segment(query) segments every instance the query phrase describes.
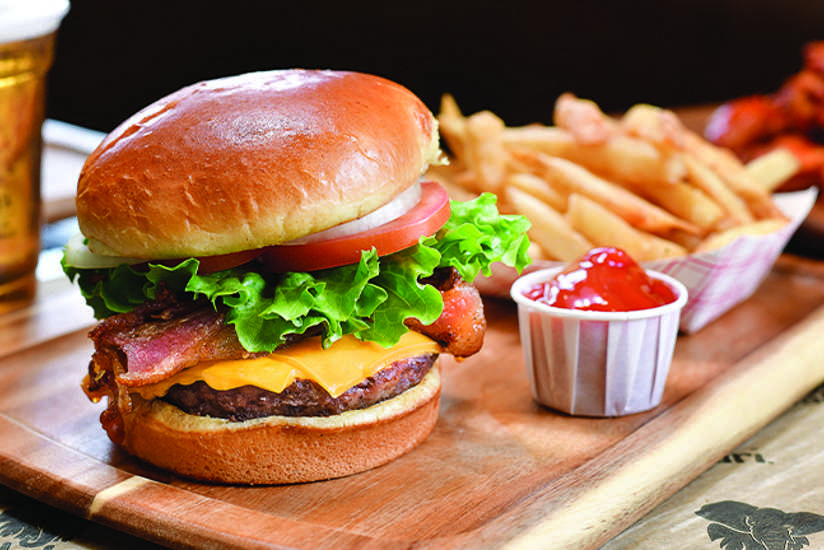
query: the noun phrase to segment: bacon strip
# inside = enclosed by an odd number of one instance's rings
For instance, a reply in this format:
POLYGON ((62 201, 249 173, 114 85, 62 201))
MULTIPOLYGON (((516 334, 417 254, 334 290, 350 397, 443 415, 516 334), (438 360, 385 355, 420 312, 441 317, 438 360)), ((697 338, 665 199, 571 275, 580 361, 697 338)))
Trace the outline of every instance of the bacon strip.
POLYGON ((440 270, 423 282, 433 285, 441 292, 444 303, 444 309, 440 317, 431 325, 423 325, 416 319, 407 320, 406 325, 411 329, 421 333, 435 340, 443 347, 445 352, 459 358, 467 357, 476 353, 481 349, 486 331, 486 321, 481 296, 476 288, 462 279, 454 268, 440 270))
POLYGON ((153 383, 206 359, 230 359, 251 356, 240 344, 233 328, 225 323, 223 315, 204 303, 180 303, 171 292, 161 289, 155 301, 144 303, 131 312, 113 316, 100 322, 88 335, 96 346, 83 387, 89 398, 95 401, 107 396, 107 408, 100 415, 101 423, 112 442, 121 444, 125 435, 121 411, 131 410, 133 402, 127 387, 153 383))
POLYGON ((120 358, 120 368, 113 369, 118 383, 130 387, 147 385, 163 380, 184 369, 205 360, 236 359, 251 355, 240 345, 234 328, 225 323, 223 313, 217 312, 206 304, 182 304, 169 292, 161 292, 157 300, 143 304, 130 313, 116 315, 102 321, 89 334, 95 345, 95 356, 103 354, 120 358))

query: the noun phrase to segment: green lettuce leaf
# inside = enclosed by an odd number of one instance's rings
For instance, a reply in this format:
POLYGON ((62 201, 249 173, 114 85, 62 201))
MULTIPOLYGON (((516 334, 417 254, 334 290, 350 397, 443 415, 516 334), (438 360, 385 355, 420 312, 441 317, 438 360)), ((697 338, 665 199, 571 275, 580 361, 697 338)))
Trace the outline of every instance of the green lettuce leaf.
POLYGON ((77 281, 82 293, 98 318, 129 311, 145 301, 154 299, 161 283, 179 294, 208 300, 215 308, 225 307, 227 322, 234 325, 243 348, 253 352, 272 351, 290 334, 302 334, 312 327, 321 327, 323 344, 327 347, 346 333, 387 347, 395 344, 407 330, 404 320, 417 317, 424 325, 434 322, 443 311, 443 301, 436 288, 418 282, 440 267, 455 267, 465 281, 472 282, 479 273, 489 275, 491 263, 501 261, 520 270, 528 264, 526 231, 530 222, 519 216, 502 216, 497 212, 495 195, 487 194, 467 203, 451 202, 451 218, 436 235, 421 238, 418 244, 396 253, 379 258, 375 250, 364 251, 359 263, 306 273, 267 274, 254 271, 254 263, 210 274, 198 274, 199 261, 192 257, 172 267, 151 263, 144 272, 125 265, 109 269, 78 269, 63 262, 63 269, 69 278, 77 281))
POLYGON ((530 263, 528 252, 529 243, 526 233, 530 226, 529 222, 524 216, 500 215, 496 207, 497 197, 490 193, 484 193, 474 200, 465 202, 451 201, 452 212, 447 224, 433 236, 422 238, 421 244, 437 249, 441 256, 439 267, 451 266, 457 269, 463 279, 471 283, 480 272, 487 276, 491 273, 490 266, 497 261, 516 268, 519 272, 530 263))

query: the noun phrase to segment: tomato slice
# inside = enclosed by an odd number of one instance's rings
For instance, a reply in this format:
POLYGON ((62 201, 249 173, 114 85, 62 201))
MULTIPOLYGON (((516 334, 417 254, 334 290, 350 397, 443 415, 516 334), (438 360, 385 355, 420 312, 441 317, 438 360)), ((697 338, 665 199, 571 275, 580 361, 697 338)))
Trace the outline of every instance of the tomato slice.
MULTIPOLYGON (((242 265, 249 262, 258 257, 261 253, 261 249, 252 249, 221 255, 196 257, 199 262, 198 273, 203 274, 207 274, 228 269, 242 265)), ((171 260, 155 260, 131 266, 143 270, 148 263, 165 265, 170 267, 175 266, 182 262, 184 258, 171 260)))
POLYGON ((214 256, 198 257, 199 262, 198 273, 203 274, 213 273, 242 265, 254 259, 260 255, 261 249, 253 249, 222 255, 214 256))
POLYGON ((387 255, 416 244, 421 236, 433 234, 445 224, 451 213, 448 194, 444 188, 435 182, 423 182, 421 199, 418 204, 405 214, 390 222, 363 232, 322 241, 303 244, 274 246, 263 249, 261 256, 264 270, 276 273, 311 271, 355 263, 359 261, 363 250, 369 250, 374 247, 379 255, 387 255))

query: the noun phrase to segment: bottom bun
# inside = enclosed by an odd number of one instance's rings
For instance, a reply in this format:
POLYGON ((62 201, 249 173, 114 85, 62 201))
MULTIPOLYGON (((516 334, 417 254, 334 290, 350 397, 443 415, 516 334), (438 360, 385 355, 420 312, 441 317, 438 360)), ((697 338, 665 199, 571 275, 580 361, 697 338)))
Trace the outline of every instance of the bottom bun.
POLYGON ((440 390, 440 380, 437 363, 419 384, 394 398, 366 408, 326 417, 299 417, 273 416, 237 422, 216 418, 191 415, 161 400, 144 401, 135 396, 135 408, 124 416, 126 437, 123 446, 130 454, 157 466, 184 476, 206 481, 236 484, 279 484, 322 480, 354 474, 386 463, 405 453, 423 441, 432 430, 438 417, 440 390))

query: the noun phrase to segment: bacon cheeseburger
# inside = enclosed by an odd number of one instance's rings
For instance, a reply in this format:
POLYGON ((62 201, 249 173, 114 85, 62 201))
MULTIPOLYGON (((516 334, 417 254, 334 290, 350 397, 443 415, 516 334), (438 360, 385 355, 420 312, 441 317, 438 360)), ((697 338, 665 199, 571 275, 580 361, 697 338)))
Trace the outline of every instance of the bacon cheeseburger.
POLYGON ((524 218, 499 215, 491 194, 467 203, 451 203, 442 186, 420 180, 429 164, 441 161, 436 119, 406 88, 378 77, 349 72, 286 70, 248 74, 198 83, 170 95, 143 109, 114 130, 89 157, 79 177, 76 204, 81 233, 67 245, 62 264, 101 321, 90 333, 95 349, 83 387, 92 400, 109 399, 100 421, 112 441, 147 462, 188 477, 227 483, 287 483, 331 478, 359 472, 390 461, 426 439, 437 419, 440 389, 436 359, 441 352, 464 358, 480 350, 485 330, 482 303, 470 281, 497 260, 522 268, 527 262, 524 218))

